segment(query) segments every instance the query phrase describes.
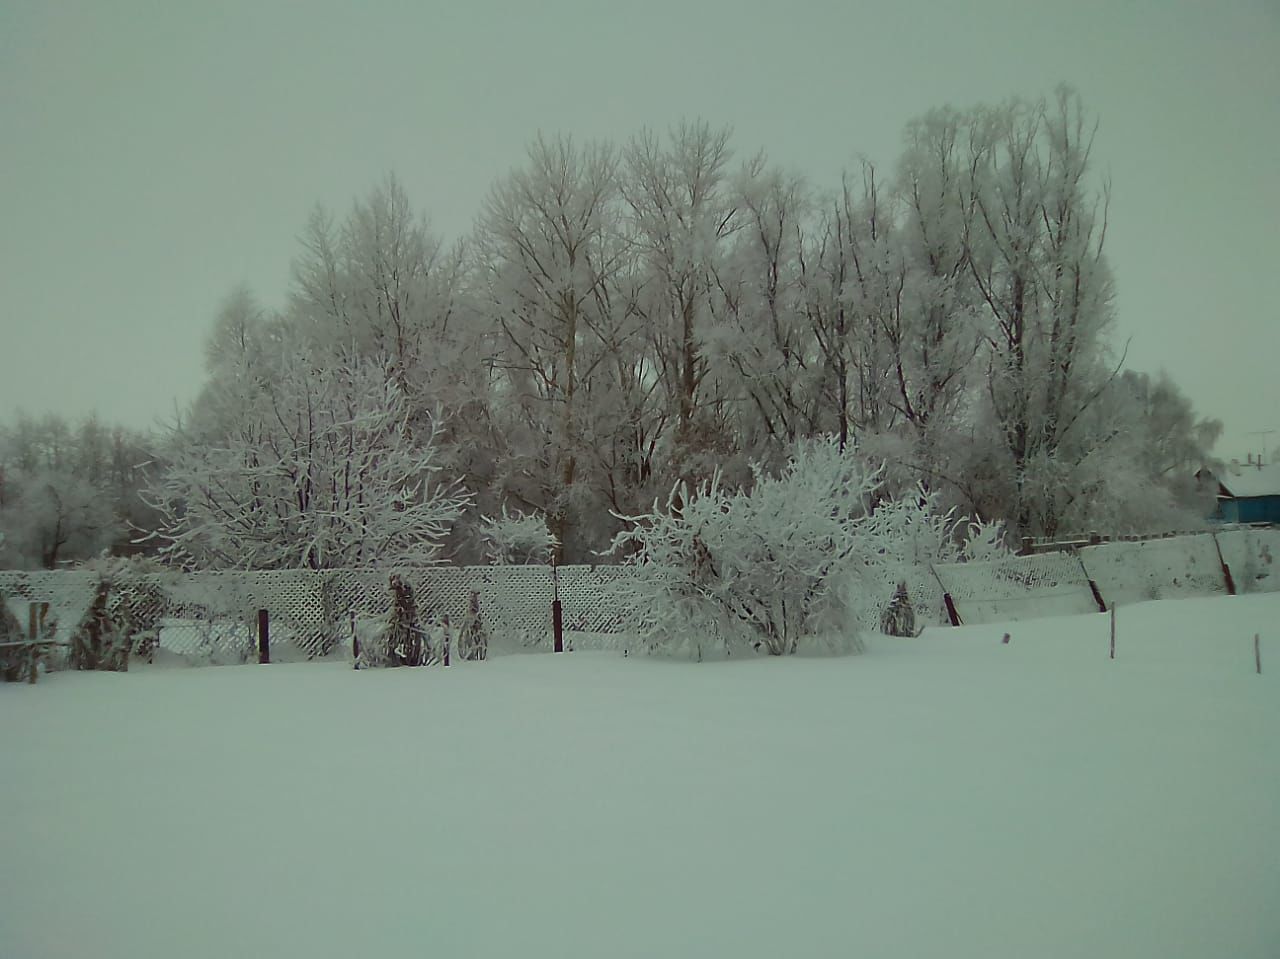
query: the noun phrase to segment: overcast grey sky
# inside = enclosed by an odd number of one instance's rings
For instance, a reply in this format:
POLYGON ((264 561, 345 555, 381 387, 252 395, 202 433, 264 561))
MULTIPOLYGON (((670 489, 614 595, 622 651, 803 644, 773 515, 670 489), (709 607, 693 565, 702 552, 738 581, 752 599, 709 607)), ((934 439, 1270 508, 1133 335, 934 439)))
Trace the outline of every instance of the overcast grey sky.
POLYGON ((491 181, 520 161, 525 143, 539 130, 618 139, 689 116, 734 126, 739 151, 764 148, 773 159, 830 186, 858 154, 891 164, 906 121, 930 108, 1049 93, 1060 80, 1073 83, 1102 122, 1094 156, 1114 186, 1109 250, 1119 281, 1119 337, 1132 339, 1130 367, 1171 372, 1204 413, 1226 421, 1223 456, 1280 444, 1280 435, 1250 438, 1249 431, 1280 428, 1280 1, 974 0, 969 3, 715 0, 358 3, 0 0, 0 419, 19 407, 150 425, 193 397, 201 380, 201 343, 222 297, 243 281, 269 306, 283 303, 300 229, 317 201, 341 211, 392 170, 445 236, 463 234, 491 181))

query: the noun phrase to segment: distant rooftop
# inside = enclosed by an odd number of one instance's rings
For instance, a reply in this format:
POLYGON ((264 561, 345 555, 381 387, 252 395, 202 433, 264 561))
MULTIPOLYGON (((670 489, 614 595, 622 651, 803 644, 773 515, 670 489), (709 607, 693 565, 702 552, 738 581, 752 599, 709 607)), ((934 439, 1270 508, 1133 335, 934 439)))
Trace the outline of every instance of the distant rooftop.
POLYGON ((1236 498, 1247 498, 1280 496, 1280 461, 1260 466, 1256 462, 1242 464, 1234 461, 1214 477, 1229 495, 1236 498))

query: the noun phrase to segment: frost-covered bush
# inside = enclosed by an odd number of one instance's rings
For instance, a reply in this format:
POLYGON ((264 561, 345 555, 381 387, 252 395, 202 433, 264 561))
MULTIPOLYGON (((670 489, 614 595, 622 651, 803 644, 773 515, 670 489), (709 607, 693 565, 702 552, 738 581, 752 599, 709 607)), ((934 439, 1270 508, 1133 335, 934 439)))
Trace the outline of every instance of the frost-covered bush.
MULTIPOLYGON (((623 518, 631 527, 615 539, 613 548, 641 573, 618 584, 619 603, 637 611, 636 628, 645 649, 696 656, 752 649, 775 655, 795 653, 804 646, 852 653, 862 650, 860 634, 877 628, 900 583, 909 596, 936 589, 928 564, 961 559, 970 545, 962 520, 940 506, 936 496, 919 488, 911 497, 879 501, 881 471, 852 449, 841 449, 834 439, 802 443, 776 476, 756 466, 751 491, 727 490, 719 474, 697 488, 679 484, 648 513, 623 518)), ((985 553, 998 549, 999 528, 975 525, 971 548, 985 553)))
POLYGON ((915 615, 905 582, 900 582, 889 604, 881 614, 881 632, 886 635, 898 637, 910 637, 916 635, 915 615))
POLYGON ((549 531, 544 514, 526 514, 518 510, 510 514, 504 504, 500 517, 482 517, 482 528, 480 533, 486 558, 490 565, 524 565, 549 563, 558 544, 556 537, 549 531))
POLYGON ((388 586, 391 602, 386 618, 375 632, 361 642, 360 654, 355 664, 356 668, 371 667, 424 666, 435 661, 430 638, 420 624, 418 609, 412 585, 399 574, 391 574, 388 586))
POLYGON ((126 607, 112 603, 112 582, 105 578, 99 581, 93 599, 73 634, 68 664, 73 670, 128 671, 132 631, 126 607))
POLYGON ((827 441, 801 446, 776 477, 756 468, 751 493, 726 490, 718 473, 697 488, 679 484, 647 514, 625 518, 632 527, 614 540, 614 548, 642 573, 624 582, 622 602, 639 612, 637 628, 647 648, 698 656, 744 648, 777 655, 795 652, 802 641, 824 641, 849 652, 861 649, 856 631, 849 630, 848 583, 850 570, 868 557, 856 534, 876 484, 876 475, 860 458, 827 441))
POLYGON ((880 502, 861 525, 862 532, 881 544, 875 560, 858 570, 853 589, 873 590, 881 605, 865 601, 856 604, 858 625, 865 630, 875 629, 878 620, 883 627, 883 612, 901 584, 906 586, 916 630, 932 621, 942 622, 941 592, 932 564, 993 560, 1007 555, 1003 523, 968 522, 953 509, 945 509, 938 494, 918 486, 907 495, 880 502))
POLYGON ((1011 553, 1008 544, 1007 532, 1004 523, 1000 521, 989 522, 973 521, 968 526, 964 544, 961 552, 960 559, 967 562, 988 562, 1007 558, 1011 553))
POLYGON ((19 642, 24 638, 21 625, 7 606, 4 595, 0 593, 0 679, 7 681, 18 681, 21 677, 23 658, 19 650, 12 648, 5 648, 3 644, 19 642))
POLYGON ((77 569, 93 573, 111 584, 108 611, 116 621, 127 626, 132 654, 151 662, 158 644, 162 618, 167 604, 163 582, 165 575, 164 567, 155 561, 145 557, 112 557, 103 555, 78 564, 77 569))
POLYGON ((479 592, 473 590, 470 594, 468 614, 458 637, 458 657, 465 661, 477 661, 486 659, 488 651, 488 632, 481 615, 479 592))

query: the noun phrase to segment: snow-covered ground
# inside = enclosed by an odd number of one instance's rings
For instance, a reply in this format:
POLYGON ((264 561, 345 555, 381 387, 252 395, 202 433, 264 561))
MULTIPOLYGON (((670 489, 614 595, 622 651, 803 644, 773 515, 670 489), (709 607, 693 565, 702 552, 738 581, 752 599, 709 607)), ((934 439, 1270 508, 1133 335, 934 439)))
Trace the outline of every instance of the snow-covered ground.
POLYGON ((1001 626, 930 630, 917 640, 876 639, 864 657, 685 663, 592 654, 510 656, 449 669, 354 671, 334 663, 50 675, 38 685, 0 688, 0 957, 63 957, 593 957, 1074 957, 1275 959, 1280 953, 1280 595, 1154 603, 1120 609, 1117 661, 1107 659, 1107 616, 1061 618, 1001 626), (1253 633, 1263 633, 1263 676, 1254 675, 1253 633))

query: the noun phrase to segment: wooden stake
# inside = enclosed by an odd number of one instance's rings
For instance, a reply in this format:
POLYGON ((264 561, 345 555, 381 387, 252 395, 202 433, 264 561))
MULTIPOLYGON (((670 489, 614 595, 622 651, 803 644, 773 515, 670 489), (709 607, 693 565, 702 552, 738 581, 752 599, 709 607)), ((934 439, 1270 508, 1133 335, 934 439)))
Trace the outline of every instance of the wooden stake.
POLYGON ((1110 611, 1110 659, 1115 660, 1116 638, 1116 607, 1113 602, 1110 611))
POLYGON ((945 607, 947 611, 949 620, 952 626, 960 626, 962 623, 952 597, 949 593, 944 593, 943 596, 945 607))
POLYGON ((360 647, 358 635, 356 629, 356 622, 354 608, 349 613, 350 630, 352 643, 353 667, 359 670, 360 656, 360 647))
POLYGON ((1257 675, 1261 675, 1260 640, 1260 634, 1255 633, 1254 641, 1255 653, 1255 666, 1257 675))
POLYGON ((269 614, 267 609, 259 609, 257 613, 258 637, 258 658, 259 664, 270 664, 269 639, 269 614))
POLYGON ((558 653, 564 652, 562 606, 558 591, 558 564, 552 563, 553 585, 552 620, 553 634, 553 652, 558 653))

